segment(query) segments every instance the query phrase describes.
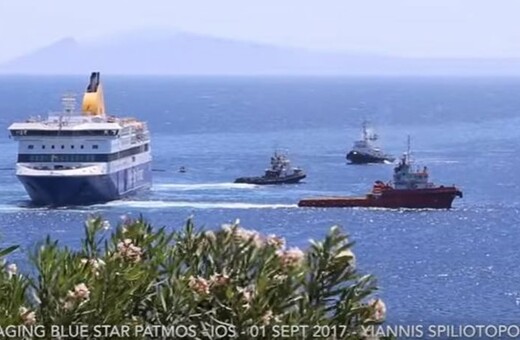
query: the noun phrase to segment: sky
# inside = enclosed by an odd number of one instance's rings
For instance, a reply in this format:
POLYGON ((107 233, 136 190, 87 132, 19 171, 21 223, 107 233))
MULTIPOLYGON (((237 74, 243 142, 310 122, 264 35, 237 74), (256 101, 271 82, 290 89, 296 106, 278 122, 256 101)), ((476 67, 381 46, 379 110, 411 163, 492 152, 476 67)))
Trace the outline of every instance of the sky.
POLYGON ((321 50, 379 54, 405 57, 496 58, 511 58, 520 57, 520 0, 358 0, 184 0, 92 0, 88 1, 66 0, 0 0, 0 62, 9 60, 66 37, 73 37, 80 41, 91 41, 103 37, 144 30, 161 31, 184 31, 234 39, 321 50))

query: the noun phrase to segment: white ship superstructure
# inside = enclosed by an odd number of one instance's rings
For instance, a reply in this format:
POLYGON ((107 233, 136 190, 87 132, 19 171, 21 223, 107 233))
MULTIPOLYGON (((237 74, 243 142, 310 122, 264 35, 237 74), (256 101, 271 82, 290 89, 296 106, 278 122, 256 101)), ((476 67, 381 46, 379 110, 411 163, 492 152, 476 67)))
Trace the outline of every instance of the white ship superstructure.
POLYGON ((9 129, 13 138, 19 142, 18 159, 15 173, 24 186, 33 201, 38 204, 53 205, 85 204, 113 200, 151 186, 151 163, 150 134, 146 123, 132 118, 117 118, 105 114, 103 95, 98 73, 93 73, 84 96, 81 110, 76 110, 76 99, 70 95, 62 97, 63 111, 58 113, 50 113, 47 119, 34 118, 12 124, 9 129))

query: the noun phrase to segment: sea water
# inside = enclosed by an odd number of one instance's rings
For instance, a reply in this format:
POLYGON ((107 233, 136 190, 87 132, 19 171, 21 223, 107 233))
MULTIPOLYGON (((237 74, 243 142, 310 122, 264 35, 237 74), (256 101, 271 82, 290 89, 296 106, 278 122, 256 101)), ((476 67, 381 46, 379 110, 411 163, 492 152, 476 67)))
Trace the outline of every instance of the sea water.
POLYGON ((389 321, 396 323, 516 323, 520 307, 520 222, 520 157, 520 79, 381 78, 225 78, 103 77, 108 113, 120 116, 133 116, 148 121, 151 130, 154 176, 153 188, 148 192, 123 200, 90 206, 53 209, 30 207, 28 197, 13 173, 18 145, 8 137, 7 127, 14 121, 60 109, 60 96, 65 92, 83 93, 84 77, 0 77, 0 140, 3 155, 0 161, 0 247, 19 243, 23 249, 10 259, 20 261, 47 233, 64 244, 77 247, 83 231, 82 224, 89 215, 99 213, 116 225, 121 215, 138 216, 142 214, 155 225, 181 228, 188 217, 193 215, 197 225, 212 229, 238 218, 245 227, 285 236, 290 245, 306 248, 309 239, 321 239, 332 225, 341 225, 356 243, 354 250, 360 271, 378 276, 379 294, 387 303, 389 321), (406 150, 406 136, 411 134, 413 155, 418 166, 428 166, 432 181, 439 184, 456 184, 464 193, 464 199, 456 199, 452 210, 317 209, 296 207, 298 200, 304 197, 326 195, 364 195, 376 179, 391 180, 392 165, 346 166, 345 154, 355 140, 359 138, 363 119, 369 119, 379 135, 383 150, 398 156, 406 150), (232 183, 235 178, 262 174, 274 149, 287 150, 294 165, 302 167, 308 176, 301 185, 261 186, 232 183), (177 172, 181 166, 186 167, 187 173, 177 172))

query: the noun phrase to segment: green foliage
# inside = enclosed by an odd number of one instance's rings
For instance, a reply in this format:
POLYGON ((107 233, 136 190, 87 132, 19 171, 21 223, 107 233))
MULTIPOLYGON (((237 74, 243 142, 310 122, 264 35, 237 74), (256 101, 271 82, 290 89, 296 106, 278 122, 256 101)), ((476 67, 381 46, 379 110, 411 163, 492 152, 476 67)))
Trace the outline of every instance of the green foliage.
MULTIPOLYGON (((367 337, 362 327, 384 322, 385 308, 381 300, 368 301, 376 289, 375 279, 369 275, 359 275, 355 266, 355 257, 351 250, 352 245, 338 227, 333 227, 322 242, 312 241, 308 250, 303 252, 297 248, 286 248, 284 239, 274 235, 264 236, 235 224, 223 226, 219 231, 197 230, 190 219, 181 231, 168 232, 163 228, 156 230, 141 218, 125 221, 110 233, 108 223, 97 217, 86 221, 81 249, 75 250, 63 247, 49 237, 30 255, 36 274, 33 279, 13 272, 13 265, 3 265, 4 270, 0 271, 0 326, 24 324, 45 326, 82 324, 93 325, 194 325, 201 331, 219 325, 234 327, 238 338, 250 338, 239 334, 254 325, 267 327, 263 338, 270 339, 273 325, 319 325, 337 327, 336 339, 363 339, 367 337)), ((15 250, 16 246, 0 250, 0 258, 15 250)), ((212 338, 201 333, 199 338, 212 338)))

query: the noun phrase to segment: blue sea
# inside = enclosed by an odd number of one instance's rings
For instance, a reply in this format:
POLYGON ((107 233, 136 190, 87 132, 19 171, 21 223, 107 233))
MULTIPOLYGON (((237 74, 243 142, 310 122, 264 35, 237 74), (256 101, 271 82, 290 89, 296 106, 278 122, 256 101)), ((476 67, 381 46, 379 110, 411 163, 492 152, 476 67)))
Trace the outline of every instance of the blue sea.
POLYGON ((60 95, 71 91, 81 95, 86 85, 85 77, 0 77, 0 138, 1 157, 0 164, 0 247, 19 243, 23 248, 12 260, 21 261, 35 245, 48 234, 67 245, 78 247, 84 220, 91 214, 101 214, 116 225, 121 215, 143 216, 155 225, 181 228, 188 217, 193 216, 199 227, 214 228, 238 218, 244 227, 285 236, 290 245, 306 247, 309 239, 321 239, 332 225, 341 225, 356 243, 354 250, 360 271, 378 276, 380 295, 386 302, 391 323, 516 323, 520 314, 520 156, 520 79, 392 78, 232 78, 104 77, 105 100, 110 114, 134 116, 148 121, 152 134, 154 182, 152 191, 127 199, 93 206, 62 209, 28 208, 28 197, 14 175, 17 146, 8 136, 7 127, 12 122, 60 109, 60 95), (398 155, 406 150, 406 136, 411 134, 413 154, 418 166, 428 165, 434 183, 460 186, 465 198, 456 200, 451 211, 358 209, 327 209, 297 208, 299 198, 322 195, 362 195, 370 189, 374 179, 391 180, 392 165, 348 166, 344 155, 360 134, 362 119, 369 119, 381 137, 380 142, 385 151, 398 155), (294 165, 300 166, 309 174, 305 182, 297 185, 263 187, 232 183, 236 177, 262 174, 274 149, 287 149, 294 165), (176 170, 183 165, 189 170, 183 174, 176 170))

